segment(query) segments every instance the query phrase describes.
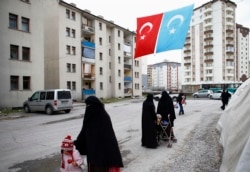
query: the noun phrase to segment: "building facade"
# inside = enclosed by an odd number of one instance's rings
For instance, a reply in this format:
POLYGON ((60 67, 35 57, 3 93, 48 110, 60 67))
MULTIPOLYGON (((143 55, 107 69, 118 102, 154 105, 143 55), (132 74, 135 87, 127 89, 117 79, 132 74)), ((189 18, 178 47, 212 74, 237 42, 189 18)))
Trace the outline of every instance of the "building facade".
POLYGON ((0 85, 0 107, 18 107, 22 106, 23 101, 27 100, 29 96, 31 96, 32 92, 36 90, 44 89, 44 74, 45 70, 44 57, 44 21, 43 4, 39 1, 34 1, 22 0, 13 1, 5 0, 1 0, 0 3, 0 43, 0 76, 1 80, 0 85))
MULTIPOLYGON (((184 67, 183 68, 182 79, 183 90, 186 92, 194 92, 201 88, 217 87, 238 85, 240 83, 239 70, 237 74, 237 69, 242 67, 237 65, 237 50, 241 54, 240 50, 236 43, 237 35, 240 32, 236 32, 236 16, 235 18, 237 4, 229 0, 212 0, 202 5, 194 10, 190 27, 183 50, 182 62, 184 67)), ((247 36, 244 41, 249 41, 247 36)), ((249 47, 247 47, 247 51, 249 51, 249 47)))
POLYGON ((130 96, 141 96, 142 92, 142 65, 140 59, 133 60, 135 45, 135 33, 115 24, 113 21, 107 21, 101 16, 94 15, 88 10, 79 9, 75 4, 69 4, 60 0, 46 0, 42 1, 26 0, 9 1, 5 0, 0 2, 1 15, 0 18, 1 24, 0 28, 1 42, 1 53, 0 74, 2 81, 0 84, 1 88, 0 94, 1 98, 0 103, 0 107, 21 107, 24 100, 31 96, 34 91, 44 89, 66 88, 71 89, 74 100, 81 101, 90 95, 94 95, 100 98, 114 98, 130 96))
POLYGON ((155 91, 166 90, 171 91, 175 91, 175 92, 181 89, 181 63, 176 62, 172 62, 164 61, 164 62, 153 64, 151 64, 153 65, 148 67, 152 69, 152 87, 151 89, 155 91))

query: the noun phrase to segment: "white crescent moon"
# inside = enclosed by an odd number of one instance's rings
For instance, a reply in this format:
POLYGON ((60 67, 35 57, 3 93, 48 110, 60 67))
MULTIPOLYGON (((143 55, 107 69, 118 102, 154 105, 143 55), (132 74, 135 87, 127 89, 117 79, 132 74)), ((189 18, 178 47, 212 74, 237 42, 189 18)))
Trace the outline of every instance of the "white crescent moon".
POLYGON ((169 20, 167 24, 167 28, 169 28, 169 26, 174 20, 179 19, 180 21, 180 25, 183 23, 184 19, 185 18, 181 15, 176 15, 174 16, 169 20))
POLYGON ((139 31, 139 34, 141 34, 141 32, 144 28, 148 26, 150 29, 148 32, 150 32, 151 31, 153 27, 152 23, 148 22, 144 23, 146 24, 143 24, 139 31))

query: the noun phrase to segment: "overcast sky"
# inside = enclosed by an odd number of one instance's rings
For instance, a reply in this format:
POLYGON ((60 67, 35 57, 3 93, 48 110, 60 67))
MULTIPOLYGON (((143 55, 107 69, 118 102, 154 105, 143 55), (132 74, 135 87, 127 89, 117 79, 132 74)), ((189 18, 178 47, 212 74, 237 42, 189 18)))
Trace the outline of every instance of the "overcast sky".
MULTIPOLYGON (((194 4, 195 8, 211 0, 64 0, 65 2, 70 3, 76 3, 77 7, 83 10, 86 9, 90 10, 93 15, 100 15, 104 17, 104 19, 114 21, 114 23, 122 27, 127 28, 132 31, 136 31, 136 20, 138 17, 142 17, 160 13, 165 12, 179 8, 188 5, 194 4)), ((250 28, 250 21, 249 14, 250 0, 230 0, 237 4, 236 13, 236 22, 246 27, 250 28)), ((148 55, 146 58, 147 60, 143 62, 147 64, 152 64, 156 63, 161 62, 165 59, 172 61, 180 62, 181 54, 181 50, 174 50, 163 53, 160 53, 156 55, 148 55)))

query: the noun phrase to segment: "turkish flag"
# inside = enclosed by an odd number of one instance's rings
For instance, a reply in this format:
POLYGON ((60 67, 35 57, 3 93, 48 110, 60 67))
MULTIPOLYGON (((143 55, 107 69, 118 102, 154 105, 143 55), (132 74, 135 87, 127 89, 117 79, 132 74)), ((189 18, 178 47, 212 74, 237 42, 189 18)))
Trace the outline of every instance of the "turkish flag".
POLYGON ((138 57, 154 53, 158 34, 162 19, 163 15, 163 13, 159 14, 144 17, 138 18, 137 17, 137 22, 136 41, 136 45, 135 54, 134 58, 138 58, 138 57))

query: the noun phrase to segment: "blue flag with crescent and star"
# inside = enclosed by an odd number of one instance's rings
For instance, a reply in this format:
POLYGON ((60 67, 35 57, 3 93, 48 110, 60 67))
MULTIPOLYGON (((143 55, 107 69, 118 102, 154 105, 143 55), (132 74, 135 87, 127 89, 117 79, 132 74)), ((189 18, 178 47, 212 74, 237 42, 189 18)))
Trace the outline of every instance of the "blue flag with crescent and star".
POLYGON ((194 5, 190 5, 185 7, 170 11, 164 13, 160 28, 158 35, 158 38, 156 48, 156 53, 162 52, 165 51, 178 49, 182 49, 185 42, 186 36, 189 28, 190 22, 192 16, 194 5))

